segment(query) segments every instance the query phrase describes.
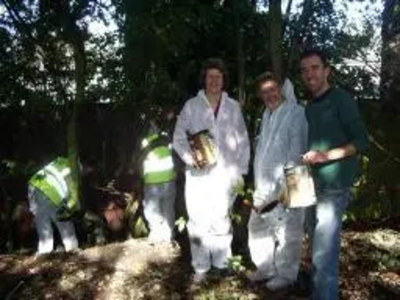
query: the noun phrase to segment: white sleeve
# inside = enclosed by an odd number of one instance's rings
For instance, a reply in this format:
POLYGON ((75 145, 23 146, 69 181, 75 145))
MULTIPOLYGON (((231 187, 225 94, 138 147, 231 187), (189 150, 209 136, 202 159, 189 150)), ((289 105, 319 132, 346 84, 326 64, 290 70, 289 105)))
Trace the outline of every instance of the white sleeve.
POLYGON ((237 158, 239 170, 242 175, 244 175, 248 173, 249 162, 250 158, 250 145, 248 133, 246 126, 240 106, 238 109, 237 128, 237 137, 238 145, 237 158))
MULTIPOLYGON (((304 113, 304 110, 299 108, 295 110, 290 119, 289 133, 289 143, 287 146, 287 154, 283 154, 286 158, 286 163, 291 165, 300 163, 301 157, 304 153, 306 148, 307 138, 307 130, 308 128, 304 113)), ((265 204, 270 202, 278 199, 286 187, 286 181, 284 172, 283 167, 277 171, 276 177, 276 181, 274 187, 265 199, 265 204)))
POLYGON ((187 133, 190 128, 190 108, 189 103, 187 101, 178 117, 173 136, 173 147, 180 157, 186 164, 191 166, 194 164, 194 160, 192 154, 188 140, 187 133))
POLYGON ((307 144, 308 125, 305 116, 303 109, 299 109, 293 115, 291 124, 290 129, 290 140, 289 151, 287 161, 288 164, 296 164, 300 163, 302 155, 306 152, 307 144))

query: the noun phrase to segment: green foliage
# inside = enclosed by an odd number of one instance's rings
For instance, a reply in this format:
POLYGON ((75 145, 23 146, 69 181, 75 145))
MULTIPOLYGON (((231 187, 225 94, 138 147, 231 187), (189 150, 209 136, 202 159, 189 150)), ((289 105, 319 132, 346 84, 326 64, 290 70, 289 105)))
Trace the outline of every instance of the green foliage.
POLYGON ((149 232, 149 231, 148 227, 147 227, 143 217, 139 217, 135 223, 133 228, 130 228, 132 236, 135 237, 143 237, 148 236, 149 232))
POLYGON ((353 189, 355 198, 350 205, 350 211, 347 217, 351 220, 362 219, 374 219, 383 218, 389 216, 396 216, 400 215, 400 207, 399 202, 400 192, 397 175, 400 170, 400 158, 398 154, 400 150, 399 146, 400 136, 397 129, 400 124, 397 118, 393 119, 388 117, 377 109, 374 104, 368 104, 363 101, 362 112, 371 136, 371 141, 369 149, 362 161, 362 172, 358 182, 353 189))
POLYGON ((178 218, 175 222, 175 226, 177 226, 177 228, 178 232, 182 233, 186 228, 187 224, 187 220, 183 217, 182 216, 178 218))
POLYGON ((28 177, 34 174, 38 169, 37 163, 33 161, 29 161, 25 164, 21 164, 21 163, 15 160, 11 160, 5 159, 1 161, 0 162, 0 166, 1 174, 4 178, 4 179, 8 177, 28 177))
MULTIPOLYGON (((238 47, 237 42, 239 31, 243 37, 243 55, 245 66, 245 86, 248 95, 253 93, 253 81, 256 76, 271 66, 270 58, 266 54, 268 35, 268 14, 256 11, 249 1, 225 1, 223 5, 216 1, 136 1, 132 3, 128 1, 115 0, 108 4, 88 0, 88 5, 78 18, 87 17, 80 26, 87 33, 85 39, 92 46, 88 48, 87 58, 88 66, 88 83, 86 100, 91 101, 107 100, 116 101, 125 101, 145 112, 153 105, 173 104, 198 90, 198 71, 201 63, 205 58, 219 56, 227 61, 231 76, 230 90, 237 93, 239 71, 237 64, 238 47), (101 20, 105 23, 109 22, 112 17, 119 26, 119 31, 92 37, 87 31, 87 25, 95 20, 101 20), (122 41, 120 33, 125 33, 122 41), (125 24, 121 23, 124 16, 125 24)), ((28 59, 29 63, 45 60, 45 68, 41 71, 42 75, 31 75, 29 80, 36 79, 28 86, 36 86, 34 96, 40 86, 47 97, 53 101, 66 101, 70 98, 68 86, 73 79, 71 56, 66 55, 68 49, 62 41, 65 34, 59 16, 60 8, 44 1, 42 6, 28 5, 26 1, 19 1, 17 6, 13 7, 23 16, 24 22, 29 30, 24 29, 17 40, 26 41, 22 52, 31 58, 41 49, 45 57, 34 60, 28 59), (33 44, 31 36, 35 36, 33 44)), ((341 43, 342 34, 338 25, 344 16, 335 11, 332 1, 325 0, 312 7, 312 13, 301 38, 305 45, 321 46, 332 52, 338 60, 343 53, 336 51, 340 44, 346 47, 346 43, 355 40, 354 45, 362 45, 355 35, 341 43)), ((293 43, 292 37, 298 27, 302 27, 300 14, 296 11, 286 18, 291 21, 284 35, 285 41, 282 50, 285 54, 293 43)), ((21 76, 26 72, 7 72, 21 76)), ((13 40, 16 34, 12 34, 8 43, 13 40)), ((9 29, 14 28, 11 21, 9 29)), ((291 70, 293 76, 297 70, 291 70)), ((357 78, 361 74, 354 74, 357 78)), ((5 91, 4 95, 11 95, 5 91)), ((19 91, 24 89, 12 89, 19 91)))
POLYGON ((228 268, 233 271, 238 273, 242 273, 246 271, 246 266, 245 268, 243 257, 240 255, 236 256, 234 256, 229 259, 228 264, 228 268))
POLYGON ((390 253, 378 250, 376 250, 370 254, 371 263, 372 262, 376 264, 378 269, 381 270, 395 270, 399 268, 400 268, 400 255, 394 255, 390 253))
POLYGON ((232 213, 232 211, 229 215, 230 218, 233 223, 238 224, 238 225, 243 224, 242 215, 238 213, 232 213))
POLYGON ((238 181, 238 182, 233 188, 233 193, 245 199, 252 199, 254 191, 253 189, 248 187, 245 183, 243 179, 242 179, 238 181))
MULTIPOLYGON (((139 120, 138 116, 150 114, 161 106, 178 107, 198 89, 199 70, 203 60, 210 57, 222 57, 227 63, 230 75, 228 91, 236 97, 239 91, 240 75, 244 76, 245 104, 244 109, 250 135, 254 138, 261 116, 262 106, 254 93, 254 80, 257 75, 272 67, 272 58, 268 56, 270 32, 268 12, 258 10, 251 4, 255 1, 205 1, 183 0, 161 1, 152 0, 74 1, 63 1, 68 7, 57 6, 51 1, 21 1, 6 1, 10 5, 5 9, 4 2, 0 4, 4 12, 0 17, 0 74, 2 81, 0 88, 0 107, 17 107, 26 112, 43 115, 44 119, 54 121, 60 141, 66 138, 63 128, 70 116, 70 103, 74 102, 75 66, 70 43, 74 30, 80 29, 85 46, 86 68, 84 92, 84 102, 91 103, 110 101, 130 118, 139 120), (116 22, 117 30, 100 34, 92 34, 87 28, 96 21, 102 23, 116 22), (244 61, 243 71, 239 66, 239 59, 244 61), (242 44, 238 43, 240 35, 243 39, 242 44)), ((344 11, 339 11, 334 1, 324 0, 320 1, 298 1, 298 7, 286 16, 287 24, 281 48, 285 61, 294 46, 295 56, 287 72, 299 88, 298 54, 303 47, 318 46, 330 52, 335 69, 334 81, 349 90, 359 99, 375 100, 377 92, 374 75, 361 68, 351 66, 342 59, 361 56, 363 61, 367 48, 375 47, 378 54, 380 50, 375 43, 376 26, 380 21, 373 18, 373 14, 365 14, 365 21, 361 31, 345 31, 348 18, 353 17, 344 11), (305 7, 310 9, 309 19, 301 18, 305 7)), ((363 166, 364 172, 359 183, 355 188, 356 199, 347 218, 356 219, 360 216, 376 217, 399 212, 397 175, 399 168, 390 156, 372 145, 367 155, 369 162, 363 166)), ((57 152, 55 138, 49 135, 47 144, 37 140, 26 130, 25 136, 17 132, 12 134, 14 157, 0 157, 17 164, 8 166, 9 174, 19 176, 28 169, 26 153, 30 147, 40 149, 48 155, 57 152)), ((400 153, 396 121, 391 121, 384 115, 378 116, 379 107, 373 107, 364 112, 370 131, 389 153, 400 153)), ((250 199, 252 191, 241 186, 234 190, 240 197, 250 199)), ((240 214, 233 213, 231 217, 237 222, 242 222, 240 214)), ((180 230, 185 229, 185 222, 177 220, 180 230)), ((27 118, 25 114, 21 114, 21 124, 27 118)), ((395 20, 388 20, 390 24, 397 24, 395 20)), ((113 145, 116 149, 124 145, 113 145)), ((109 127, 106 119, 104 128, 109 127)))

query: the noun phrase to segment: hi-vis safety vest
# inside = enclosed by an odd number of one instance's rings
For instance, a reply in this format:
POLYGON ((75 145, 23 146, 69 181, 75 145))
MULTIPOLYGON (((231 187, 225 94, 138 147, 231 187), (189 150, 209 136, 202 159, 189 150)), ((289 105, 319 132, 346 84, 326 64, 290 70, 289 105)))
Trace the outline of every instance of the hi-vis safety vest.
POLYGON ((57 206, 59 206, 64 202, 70 209, 76 205, 76 201, 75 197, 70 197, 71 193, 69 183, 72 179, 70 175, 71 174, 71 170, 67 159, 62 157, 58 157, 39 171, 29 180, 29 184, 34 187, 40 190, 48 197, 51 202, 57 206))
POLYGON ((168 182, 174 180, 176 176, 172 156, 172 152, 169 145, 157 145, 152 149, 151 143, 160 138, 160 134, 153 134, 145 138, 142 142, 142 149, 150 148, 149 152, 145 157, 143 164, 143 172, 144 182, 147 184, 152 184, 163 183, 168 182))

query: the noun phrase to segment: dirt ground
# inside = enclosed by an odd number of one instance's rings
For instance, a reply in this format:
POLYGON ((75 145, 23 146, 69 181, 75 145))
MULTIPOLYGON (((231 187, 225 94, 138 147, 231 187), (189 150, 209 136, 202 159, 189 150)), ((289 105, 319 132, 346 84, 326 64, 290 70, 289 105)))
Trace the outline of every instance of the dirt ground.
MULTIPOLYGON (((223 277, 217 274, 211 274, 207 283, 200 288, 195 289, 190 283, 190 270, 187 253, 178 246, 168 244, 150 245, 145 238, 77 251, 73 253, 56 253, 38 257, 23 255, 0 255, 0 299, 97 299, 101 300, 150 299, 242 299, 306 299, 307 285, 306 277, 302 276, 294 289, 277 294, 268 293, 262 285, 249 285, 244 279, 244 272, 240 271, 223 277)), ((341 273, 341 299, 400 299, 400 230, 355 230, 345 229, 342 240, 341 273)))

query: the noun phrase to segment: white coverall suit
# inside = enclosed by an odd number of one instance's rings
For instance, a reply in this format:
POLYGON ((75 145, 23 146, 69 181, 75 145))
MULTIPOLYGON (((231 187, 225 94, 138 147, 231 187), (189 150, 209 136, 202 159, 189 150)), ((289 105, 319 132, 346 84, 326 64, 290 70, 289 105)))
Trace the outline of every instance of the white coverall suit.
POLYGON ((189 219, 187 224, 190 240, 192 259, 192 266, 196 273, 205 273, 213 266, 220 269, 227 268, 227 261, 231 254, 230 246, 232 238, 229 212, 235 198, 233 188, 239 181, 242 175, 247 173, 250 153, 248 134, 239 104, 223 92, 218 113, 216 118, 204 91, 200 90, 197 96, 187 101, 178 119, 175 129, 173 143, 175 150, 186 164, 186 177, 185 194, 187 210, 189 219), (205 129, 209 130, 213 136, 217 154, 217 163, 212 167, 207 167, 200 170, 193 168, 193 159, 186 133, 188 131, 193 134, 205 129))
MULTIPOLYGON (((306 149, 307 125, 303 108, 297 104, 292 85, 287 79, 282 90, 284 101, 271 113, 267 108, 263 115, 261 132, 256 150, 254 164, 255 191, 254 196, 254 206, 262 207, 278 198, 284 186, 284 166, 288 163, 299 163, 306 149)), ((259 215, 253 211, 248 224, 249 232, 249 247, 253 262, 258 268, 257 272, 264 275, 263 279, 275 276, 284 278, 291 282, 296 280, 300 263, 303 232, 304 213, 303 208, 297 208, 285 209, 281 203, 270 212, 259 215)))

